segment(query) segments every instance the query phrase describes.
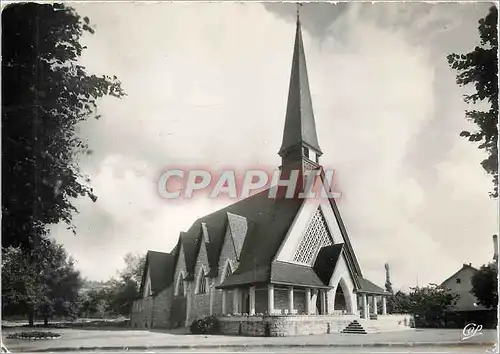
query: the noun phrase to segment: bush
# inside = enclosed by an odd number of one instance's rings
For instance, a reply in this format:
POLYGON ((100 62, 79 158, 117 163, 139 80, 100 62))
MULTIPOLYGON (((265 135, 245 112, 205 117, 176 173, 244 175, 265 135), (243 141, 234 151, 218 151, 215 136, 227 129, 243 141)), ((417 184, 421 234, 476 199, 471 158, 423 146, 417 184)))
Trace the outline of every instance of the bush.
POLYGON ((27 332, 13 333, 7 336, 7 338, 12 339, 23 339, 34 340, 51 339, 55 339, 61 337, 61 334, 50 332, 45 332, 34 331, 30 332, 27 332))
POLYGON ((202 319, 198 319, 192 322, 190 329, 191 333, 196 334, 216 334, 220 332, 220 324, 218 319, 214 316, 209 316, 202 319))
POLYGON ((190 330, 192 334, 203 334, 203 328, 204 326, 203 319, 198 319, 193 321, 190 327, 190 330))

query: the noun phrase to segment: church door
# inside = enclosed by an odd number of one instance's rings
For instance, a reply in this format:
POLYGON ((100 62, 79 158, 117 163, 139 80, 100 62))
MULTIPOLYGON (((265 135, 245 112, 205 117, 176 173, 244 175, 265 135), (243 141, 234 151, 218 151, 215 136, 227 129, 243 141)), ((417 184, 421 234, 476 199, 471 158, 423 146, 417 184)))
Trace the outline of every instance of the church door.
POLYGON ((337 288, 335 296, 334 305, 334 310, 336 310, 347 311, 347 307, 345 298, 343 290, 341 286, 339 285, 337 288))

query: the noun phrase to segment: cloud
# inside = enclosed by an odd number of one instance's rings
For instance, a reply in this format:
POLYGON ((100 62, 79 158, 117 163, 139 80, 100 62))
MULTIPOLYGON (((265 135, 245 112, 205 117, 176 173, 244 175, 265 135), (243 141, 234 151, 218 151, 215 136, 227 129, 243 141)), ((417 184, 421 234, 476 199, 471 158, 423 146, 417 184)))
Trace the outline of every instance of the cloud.
MULTIPOLYGON (((324 167, 336 169, 337 185, 343 195, 339 205, 364 274, 375 283, 384 284, 384 263, 390 262, 394 288, 443 280, 464 263, 483 264, 491 259, 491 235, 496 231, 496 203, 487 197, 491 186, 478 163, 483 159, 475 147, 458 136, 464 128, 462 93, 446 63, 447 53, 466 51, 475 46, 478 19, 488 12, 486 4, 358 4, 348 5, 304 4, 301 13, 310 83, 324 167)), ((100 105, 101 120, 86 122, 81 129, 95 153, 82 160, 84 170, 91 175, 99 201, 78 200, 80 212, 75 218, 79 233, 74 238, 61 225, 52 233, 77 258, 84 275, 96 279, 106 279, 123 265, 122 258, 127 251, 171 250, 180 234, 198 217, 224 206, 228 200, 215 202, 199 199, 183 203, 161 201, 155 188, 160 172, 170 165, 223 167, 278 166, 293 46, 295 6, 287 4, 105 3, 74 4, 80 14, 89 16, 96 27, 96 35, 84 38, 88 49, 82 60, 90 72, 118 75, 128 96, 121 100, 104 98, 100 105)))

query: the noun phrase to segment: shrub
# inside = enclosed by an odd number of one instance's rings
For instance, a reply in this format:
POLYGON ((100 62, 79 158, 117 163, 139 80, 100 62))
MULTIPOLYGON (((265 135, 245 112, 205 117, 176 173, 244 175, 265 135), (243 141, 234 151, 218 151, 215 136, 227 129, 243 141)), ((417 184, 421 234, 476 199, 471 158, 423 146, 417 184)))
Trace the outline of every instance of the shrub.
POLYGON ((55 339, 61 337, 61 334, 50 332, 45 332, 33 331, 31 332, 27 332, 13 333, 7 336, 7 338, 12 339, 25 339, 32 340, 51 339, 55 339))
POLYGON ((191 325, 190 328, 191 333, 196 334, 203 334, 204 327, 204 323, 203 319, 196 319, 198 320, 194 320, 191 325))
POLYGON ((216 334, 220 332, 220 323, 218 319, 214 316, 209 316, 204 319, 204 325, 205 333, 210 334, 216 334))
POLYGON ((204 318, 195 320, 191 323, 190 329, 191 333, 196 334, 216 334, 220 332, 220 323, 218 319, 214 316, 209 316, 204 318))

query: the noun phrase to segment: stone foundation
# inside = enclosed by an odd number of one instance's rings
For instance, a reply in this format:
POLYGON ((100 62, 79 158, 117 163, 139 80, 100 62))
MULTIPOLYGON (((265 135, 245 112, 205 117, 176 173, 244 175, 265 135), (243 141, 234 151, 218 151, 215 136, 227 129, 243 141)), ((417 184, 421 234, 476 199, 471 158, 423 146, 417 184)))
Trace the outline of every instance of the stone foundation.
POLYGON ((352 322, 356 319, 363 327, 367 333, 372 333, 410 329, 410 322, 411 316, 407 315, 385 315, 381 316, 376 320, 367 320, 361 319, 356 315, 289 315, 285 316, 273 315, 271 316, 227 316, 219 317, 222 334, 230 335, 253 336, 279 337, 288 336, 301 336, 336 333, 340 333, 343 330, 352 322))
POLYGON ((232 335, 253 336, 267 336, 271 337, 313 335, 335 333, 340 333, 351 322, 359 318, 357 315, 334 316, 328 315, 296 315, 292 316, 228 316, 220 317, 221 329, 222 334, 232 335))

